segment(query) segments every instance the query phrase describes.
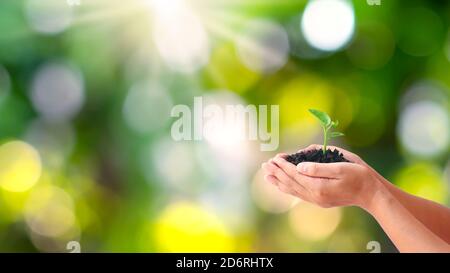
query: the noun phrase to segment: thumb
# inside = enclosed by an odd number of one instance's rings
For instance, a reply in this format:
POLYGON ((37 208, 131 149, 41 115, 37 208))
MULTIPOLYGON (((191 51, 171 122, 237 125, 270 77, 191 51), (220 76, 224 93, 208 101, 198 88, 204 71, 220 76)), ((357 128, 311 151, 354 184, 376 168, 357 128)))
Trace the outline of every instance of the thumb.
POLYGON ((328 178, 338 178, 341 174, 343 163, 322 163, 306 162, 302 162, 297 165, 297 171, 302 174, 305 175, 313 177, 328 178))

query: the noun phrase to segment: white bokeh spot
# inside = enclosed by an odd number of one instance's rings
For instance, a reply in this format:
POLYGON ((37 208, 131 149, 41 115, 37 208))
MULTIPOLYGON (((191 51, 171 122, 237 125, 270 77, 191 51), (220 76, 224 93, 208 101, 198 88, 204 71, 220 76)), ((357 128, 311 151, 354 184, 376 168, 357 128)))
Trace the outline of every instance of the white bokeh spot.
POLYGON ((315 0, 308 3, 304 11, 301 21, 301 29, 308 43, 315 48, 325 51, 335 51, 345 46, 353 36, 355 27, 355 17, 352 5, 349 1, 343 0, 315 0))

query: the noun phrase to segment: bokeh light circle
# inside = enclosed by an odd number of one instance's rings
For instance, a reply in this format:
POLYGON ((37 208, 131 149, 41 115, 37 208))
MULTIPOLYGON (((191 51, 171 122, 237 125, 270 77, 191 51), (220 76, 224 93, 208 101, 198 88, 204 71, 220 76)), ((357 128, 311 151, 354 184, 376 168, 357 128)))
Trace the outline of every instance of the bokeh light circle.
POLYGON ((301 21, 301 29, 308 43, 315 48, 325 51, 335 51, 345 46, 351 39, 353 35, 355 27, 355 17, 352 4, 346 0, 316 0, 312 1, 309 1, 304 11, 301 21))
POLYGON ((417 163, 405 167, 399 170, 395 175, 393 179, 394 183, 407 192, 414 195, 430 200, 443 204, 445 204, 447 200, 449 192, 449 185, 445 182, 443 173, 437 166, 427 163, 417 163))
POLYGON ((266 212, 273 213, 283 213, 287 211, 300 201, 300 199, 288 194, 281 192, 277 187, 270 183, 264 180, 263 171, 259 170, 255 175, 252 184, 252 196, 254 201, 258 207, 262 210, 266 212))
POLYGON ((261 76, 261 74, 250 69, 240 61, 236 47, 231 43, 226 43, 226 44, 217 46, 213 50, 207 71, 208 75, 218 88, 224 88, 239 93, 243 93, 257 83, 261 76))
POLYGON ((156 242, 157 250, 161 252, 232 252, 234 248, 234 244, 233 239, 223 224, 218 217, 197 204, 189 202, 177 202, 171 204, 162 211, 155 223, 154 232, 154 238, 156 242))
POLYGON ((444 107, 448 105, 449 97, 449 91, 445 84, 438 81, 425 79, 426 80, 421 80, 413 84, 406 92, 402 97, 400 101, 400 110, 402 111, 408 106, 415 103, 425 101, 432 101, 440 104, 444 107))
POLYGON ((61 32, 67 29, 71 24, 73 20, 73 12, 72 8, 66 1, 56 0, 27 0, 25 4, 25 8, 28 21, 31 27, 36 31, 40 33, 47 34, 56 34, 61 32))
POLYGON ((7 191, 16 192, 21 192, 26 191, 33 187, 37 182, 41 174, 42 169, 40 156, 34 147, 22 141, 10 141, 0 146, 0 187, 7 191))
POLYGON ((401 114, 397 129, 400 140, 403 146, 410 152, 415 155, 429 157, 441 154, 448 149, 450 138, 450 122, 447 110, 437 103, 432 101, 424 101, 414 103, 406 107, 401 114))
POLYGON ((139 133, 148 133, 159 129, 166 124, 166 122, 171 118, 170 113, 172 106, 172 101, 170 97, 162 87, 158 85, 146 82, 133 85, 129 92, 124 102, 123 111, 123 115, 126 122, 130 128, 139 133))
POLYGON ((247 23, 237 41, 237 53, 242 62, 250 69, 256 72, 269 73, 273 72, 281 68, 287 62, 289 50, 289 41, 288 36, 283 27, 269 20, 254 20, 247 23))
POLYGON ((316 241, 325 239, 335 231, 341 220, 341 208, 329 208, 325 209, 306 202, 301 202, 292 209, 290 211, 288 216, 289 218, 289 224, 295 235, 304 240, 309 241, 316 241))
POLYGON ((64 63, 50 62, 40 67, 34 77, 31 88, 31 99, 34 107, 44 119, 51 121, 65 121, 73 119, 80 111, 84 103, 85 99, 84 82, 82 77, 78 70, 64 63))
POLYGON ((44 185, 44 186, 37 188, 31 193, 26 205, 25 212, 25 219, 27 224, 31 231, 39 235, 49 237, 59 237, 72 230, 77 228, 76 217, 74 213, 74 206, 73 201, 69 194, 64 190, 56 186, 44 185))
POLYGON ((286 25, 286 29, 289 37, 290 47, 290 54, 299 58, 304 59, 317 59, 324 58, 329 56, 334 52, 328 51, 324 51, 316 48, 309 44, 305 37, 304 33, 301 31, 300 24, 302 17, 300 13, 298 16, 294 16, 286 25))
MULTIPOLYGON (((221 164, 232 173, 234 173, 233 169, 237 170, 246 166, 250 155, 248 142, 246 138, 246 116, 236 115, 236 112, 231 111, 227 112, 232 106, 247 105, 238 95, 227 90, 212 90, 209 94, 202 97, 203 110, 207 112, 203 114, 210 117, 205 118, 203 117, 196 117, 204 119, 203 124, 203 128, 199 128, 202 132, 204 140, 209 145, 213 152, 221 157, 228 159, 228 161, 237 163, 240 167, 233 166, 231 170, 229 163, 221 164), (234 152, 239 150, 239 153, 234 152)), ((202 124, 201 120, 194 120, 198 124, 202 124)))
POLYGON ((154 182, 155 178, 162 182, 164 187, 169 191, 187 192, 190 193, 195 192, 198 188, 198 181, 194 175, 195 173, 196 162, 194 156, 193 157, 194 150, 190 143, 186 142, 175 142, 174 140, 165 137, 152 143, 143 149, 141 156, 142 160, 141 161, 142 171, 149 182, 154 182))

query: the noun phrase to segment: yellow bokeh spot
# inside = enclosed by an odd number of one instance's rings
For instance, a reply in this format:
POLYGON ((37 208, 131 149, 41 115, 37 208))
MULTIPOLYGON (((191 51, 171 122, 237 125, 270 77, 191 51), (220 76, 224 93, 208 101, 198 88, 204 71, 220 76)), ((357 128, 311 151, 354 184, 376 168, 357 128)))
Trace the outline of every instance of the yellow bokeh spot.
POLYGON ((325 239, 335 231, 341 220, 341 208, 329 208, 325 209, 305 202, 301 202, 289 212, 289 223, 295 235, 304 240, 311 241, 316 241, 325 239))
POLYGON ((211 79, 214 83, 214 87, 221 89, 223 88, 240 93, 244 92, 253 86, 260 78, 260 74, 246 68, 239 60, 236 54, 235 49, 232 44, 225 44, 213 50, 213 52, 210 61, 206 71, 211 79))
POLYGON ((67 232, 72 232, 78 228, 74 211, 74 206, 73 201, 69 194, 61 188, 49 185, 36 187, 31 193, 25 208, 25 219, 27 224, 34 233, 49 237, 58 237, 66 235, 67 232))
POLYGON ((21 141, 12 141, 0 146, 0 187, 7 191, 16 192, 21 192, 26 191, 35 185, 39 178, 41 173, 41 160, 37 151, 30 145, 21 141))
POLYGON ((22 192, 18 192, 0 191, 0 196, 4 211, 1 215, 2 215, 3 220, 14 221, 18 220, 22 215, 23 209, 27 200, 29 195, 29 191, 22 192))
POLYGON ((308 74, 303 74, 287 82, 279 91, 280 96, 278 102, 280 109, 280 121, 282 125, 288 132, 297 137, 301 136, 300 142, 309 142, 320 130, 320 125, 314 117, 309 113, 308 109, 314 108, 332 114, 333 96, 335 91, 331 85, 322 79, 316 76, 308 74))
POLYGON ((445 204, 449 193, 447 184, 444 179, 443 174, 437 167, 427 163, 417 163, 400 170, 394 177, 394 183, 404 190, 411 194, 415 195, 444 204, 445 204))
POLYGON ((233 239, 219 218, 208 212, 198 205, 186 202, 179 202, 170 205, 164 210, 156 221, 155 225, 154 236, 158 250, 162 252, 231 252, 235 249, 233 239))

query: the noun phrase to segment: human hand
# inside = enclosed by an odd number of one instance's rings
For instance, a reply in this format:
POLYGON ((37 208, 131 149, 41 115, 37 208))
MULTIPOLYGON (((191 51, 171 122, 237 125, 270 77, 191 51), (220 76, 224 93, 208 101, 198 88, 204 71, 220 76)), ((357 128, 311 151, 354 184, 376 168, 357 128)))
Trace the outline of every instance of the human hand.
MULTIPOLYGON (((381 175, 368 164, 357 155, 342 148, 334 146, 328 146, 328 148, 332 150, 336 149, 343 154, 346 159, 353 163, 363 166, 367 167, 372 173, 374 175, 381 181, 386 185, 391 183, 388 181, 381 175)), ((323 148, 323 145, 315 144, 313 144, 304 149, 299 150, 298 152, 311 150, 315 149, 319 150, 323 148)))
MULTIPOLYGON (((322 163, 304 162, 296 166, 285 160, 286 154, 279 154, 274 158, 263 164, 262 167, 265 173, 265 179, 275 185, 282 191, 323 207, 345 206, 356 205, 364 208, 368 208, 374 195, 381 183, 368 166, 356 155, 347 152, 343 155, 348 159, 356 163, 322 163)), ((312 145, 306 149, 314 148, 312 145)))

